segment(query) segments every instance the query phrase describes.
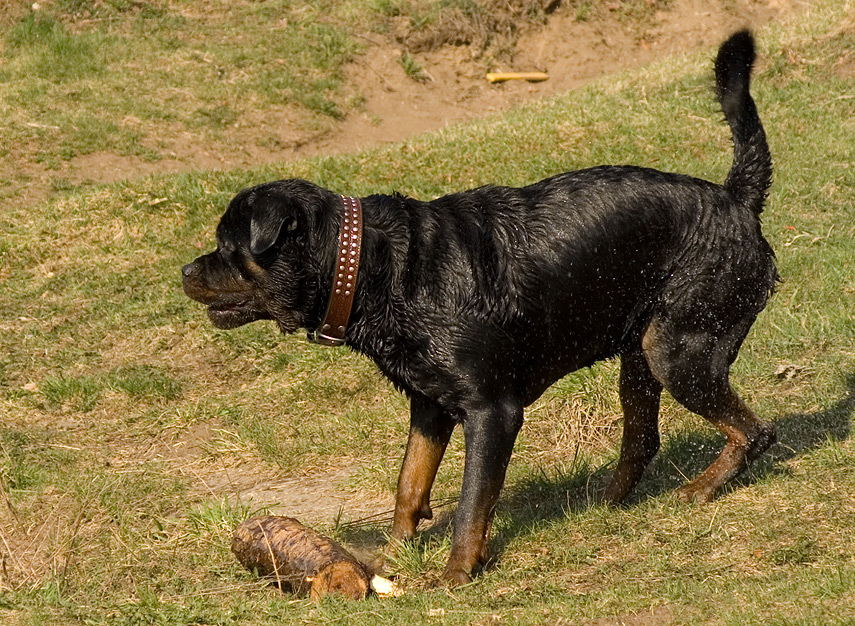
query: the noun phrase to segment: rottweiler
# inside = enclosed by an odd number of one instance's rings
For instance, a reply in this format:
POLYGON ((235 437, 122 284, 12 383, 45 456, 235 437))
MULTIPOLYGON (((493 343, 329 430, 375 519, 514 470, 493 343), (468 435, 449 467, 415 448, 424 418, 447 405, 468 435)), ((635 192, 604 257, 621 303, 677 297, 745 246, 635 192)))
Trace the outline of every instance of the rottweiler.
POLYGON ((561 376, 604 359, 620 357, 620 396, 624 418, 621 454, 603 496, 605 501, 619 504, 636 484, 660 445, 658 418, 661 391, 665 389, 683 406, 713 423, 727 438, 723 449, 712 465, 678 491, 682 499, 706 501, 776 440, 773 426, 757 417, 730 386, 729 370, 751 326, 773 292, 778 278, 773 251, 761 233, 761 213, 770 186, 772 166, 765 133, 749 90, 755 48, 752 33, 740 30, 721 45, 715 61, 715 92, 732 133, 733 164, 723 184, 635 166, 603 166, 559 174, 522 188, 486 186, 425 201, 398 195, 342 196, 301 179, 281 180, 243 190, 231 201, 217 228, 217 249, 182 268, 185 294, 206 305, 213 325, 228 329, 260 319, 273 319, 284 334, 307 329, 312 340, 325 345, 345 345, 369 358, 411 401, 410 433, 399 478, 391 535, 411 539, 420 520, 432 518, 429 493, 454 426, 461 425, 465 440, 465 468, 445 580, 464 584, 487 558, 490 526, 524 410, 561 376))

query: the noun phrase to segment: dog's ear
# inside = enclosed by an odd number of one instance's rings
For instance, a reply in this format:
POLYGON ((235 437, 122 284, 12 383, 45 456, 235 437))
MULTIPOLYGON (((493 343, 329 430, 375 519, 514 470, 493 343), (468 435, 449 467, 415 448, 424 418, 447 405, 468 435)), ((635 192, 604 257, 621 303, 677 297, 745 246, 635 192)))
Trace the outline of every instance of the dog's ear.
POLYGON ((259 255, 267 251, 277 243, 282 235, 295 232, 298 227, 298 218, 290 203, 268 196, 259 196, 252 201, 252 214, 250 226, 250 252, 254 255, 259 255))

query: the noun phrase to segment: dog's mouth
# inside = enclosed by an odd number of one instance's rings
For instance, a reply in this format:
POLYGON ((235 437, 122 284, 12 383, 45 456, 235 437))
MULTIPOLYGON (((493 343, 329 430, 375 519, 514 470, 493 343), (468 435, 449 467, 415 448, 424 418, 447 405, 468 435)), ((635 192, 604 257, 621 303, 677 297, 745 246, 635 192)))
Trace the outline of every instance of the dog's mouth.
POLYGON ((267 319, 271 319, 271 315, 266 310, 258 308, 252 300, 245 300, 241 301, 228 303, 214 303, 209 305, 208 310, 208 316, 215 327, 222 329, 232 329, 257 320, 267 319))

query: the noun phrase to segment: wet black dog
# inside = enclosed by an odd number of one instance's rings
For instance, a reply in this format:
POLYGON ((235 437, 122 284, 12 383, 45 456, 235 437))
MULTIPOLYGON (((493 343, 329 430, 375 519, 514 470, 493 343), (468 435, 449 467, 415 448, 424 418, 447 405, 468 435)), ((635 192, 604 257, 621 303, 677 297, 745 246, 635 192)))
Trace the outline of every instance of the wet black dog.
MULTIPOLYGON (((758 419, 729 386, 729 370, 748 331, 773 290, 777 277, 772 251, 762 235, 759 218, 770 183, 771 161, 762 126, 748 88, 755 47, 749 32, 739 32, 722 45, 715 64, 717 96, 732 131, 735 161, 724 185, 632 166, 607 166, 561 174, 524 188, 484 187, 424 202, 399 196, 371 196, 361 199, 364 225, 352 313, 340 327, 347 345, 369 357, 411 400, 411 432, 399 479, 392 533, 397 538, 413 537, 419 520, 431 517, 429 491, 454 426, 461 423, 465 438, 465 472, 445 578, 463 583, 486 557, 490 524, 525 407, 568 372, 617 355, 621 358, 620 395, 624 413, 623 445, 617 466, 605 493, 605 500, 619 503, 637 482, 659 446, 658 407, 663 387, 685 407, 711 421, 728 437, 717 461, 679 492, 684 499, 705 500, 775 441, 774 428, 758 419)), ((217 230, 218 249, 183 268, 185 293, 208 306, 212 323, 226 329, 259 319, 274 319, 284 333, 320 327, 331 297, 337 269, 340 238, 348 235, 340 196, 303 180, 284 180, 242 191, 232 201, 217 230)))

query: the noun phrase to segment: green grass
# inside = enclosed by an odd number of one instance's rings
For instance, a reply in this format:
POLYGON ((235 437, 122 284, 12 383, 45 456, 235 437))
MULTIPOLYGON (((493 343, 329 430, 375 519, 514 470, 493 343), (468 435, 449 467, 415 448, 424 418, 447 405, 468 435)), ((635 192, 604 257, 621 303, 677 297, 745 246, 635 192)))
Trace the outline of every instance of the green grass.
POLYGON ((412 79, 418 82, 426 82, 430 80, 420 63, 411 55, 405 51, 400 58, 400 62, 406 74, 412 79))
POLYGON ((307 126, 322 124, 325 117, 342 118, 351 107, 339 91, 343 68, 361 49, 344 14, 332 10, 340 4, 279 1, 238 5, 149 0, 142 2, 44 2, 39 10, 21 11, 18 20, 0 30, 0 113, 0 135, 11 159, 21 163, 34 162, 54 169, 74 157, 106 150, 156 161, 168 153, 175 137, 186 131, 211 142, 241 121, 281 106, 292 108, 296 122, 307 126))
MULTIPOLYGON (((493 561, 472 585, 452 591, 430 588, 448 554, 450 505, 437 508, 438 525, 395 552, 389 562, 408 592, 402 598, 353 603, 330 597, 319 604, 280 594, 241 569, 229 552, 230 530, 257 507, 205 482, 210 477, 244 471, 271 480, 286 473, 359 467, 348 486, 380 496, 392 491, 407 429, 407 405, 366 360, 347 352, 310 346, 301 336, 280 337, 268 322, 225 332, 211 328, 201 308, 180 293, 180 266, 213 245, 213 228, 228 199, 243 186, 282 176, 301 176, 345 194, 400 191, 424 198, 484 183, 522 184, 564 170, 606 162, 644 164, 721 181, 731 161, 730 141, 710 92, 709 52, 598 81, 593 85, 498 117, 368 152, 239 171, 161 176, 85 191, 73 190, 38 208, 5 206, 0 221, 0 622, 14 624, 569 624, 630 622, 680 624, 846 624, 855 620, 855 504, 855 455, 851 427, 855 403, 855 173, 852 168, 854 74, 839 62, 855 45, 853 22, 839 2, 826 0, 791 25, 763 30, 754 90, 776 162, 775 180, 763 222, 785 281, 752 331, 735 367, 734 381, 751 405, 778 424, 781 443, 710 506, 681 505, 670 491, 710 462, 721 443, 719 435, 667 399, 663 407, 664 447, 626 508, 604 508, 591 501, 616 457, 620 428, 616 363, 607 363, 567 376, 529 410, 493 528, 493 561)), ((34 75, 34 107, 48 107, 53 89, 81 89, 122 49, 120 31, 168 22, 208 24, 174 44, 175 54, 198 72, 217 46, 205 16, 179 15, 173 4, 57 2, 54 6, 103 18, 95 57, 52 84, 41 84, 34 55, 26 63, 34 75)), ((71 37, 70 55, 95 44, 75 26, 34 20, 18 24, 7 46, 29 46, 47 59, 71 37)), ((332 518, 318 527, 352 544, 376 543, 387 526, 332 518)), ((456 497, 461 475, 462 441, 454 437, 434 494, 441 501, 456 497)), ((214 98, 169 114, 206 124, 199 111, 228 120, 214 98)), ((261 23, 272 6, 262 3, 229 8, 261 23)), ((154 29, 152 37, 169 40, 168 29, 154 29)), ((25 71, 15 60, 2 73, 25 71)))

